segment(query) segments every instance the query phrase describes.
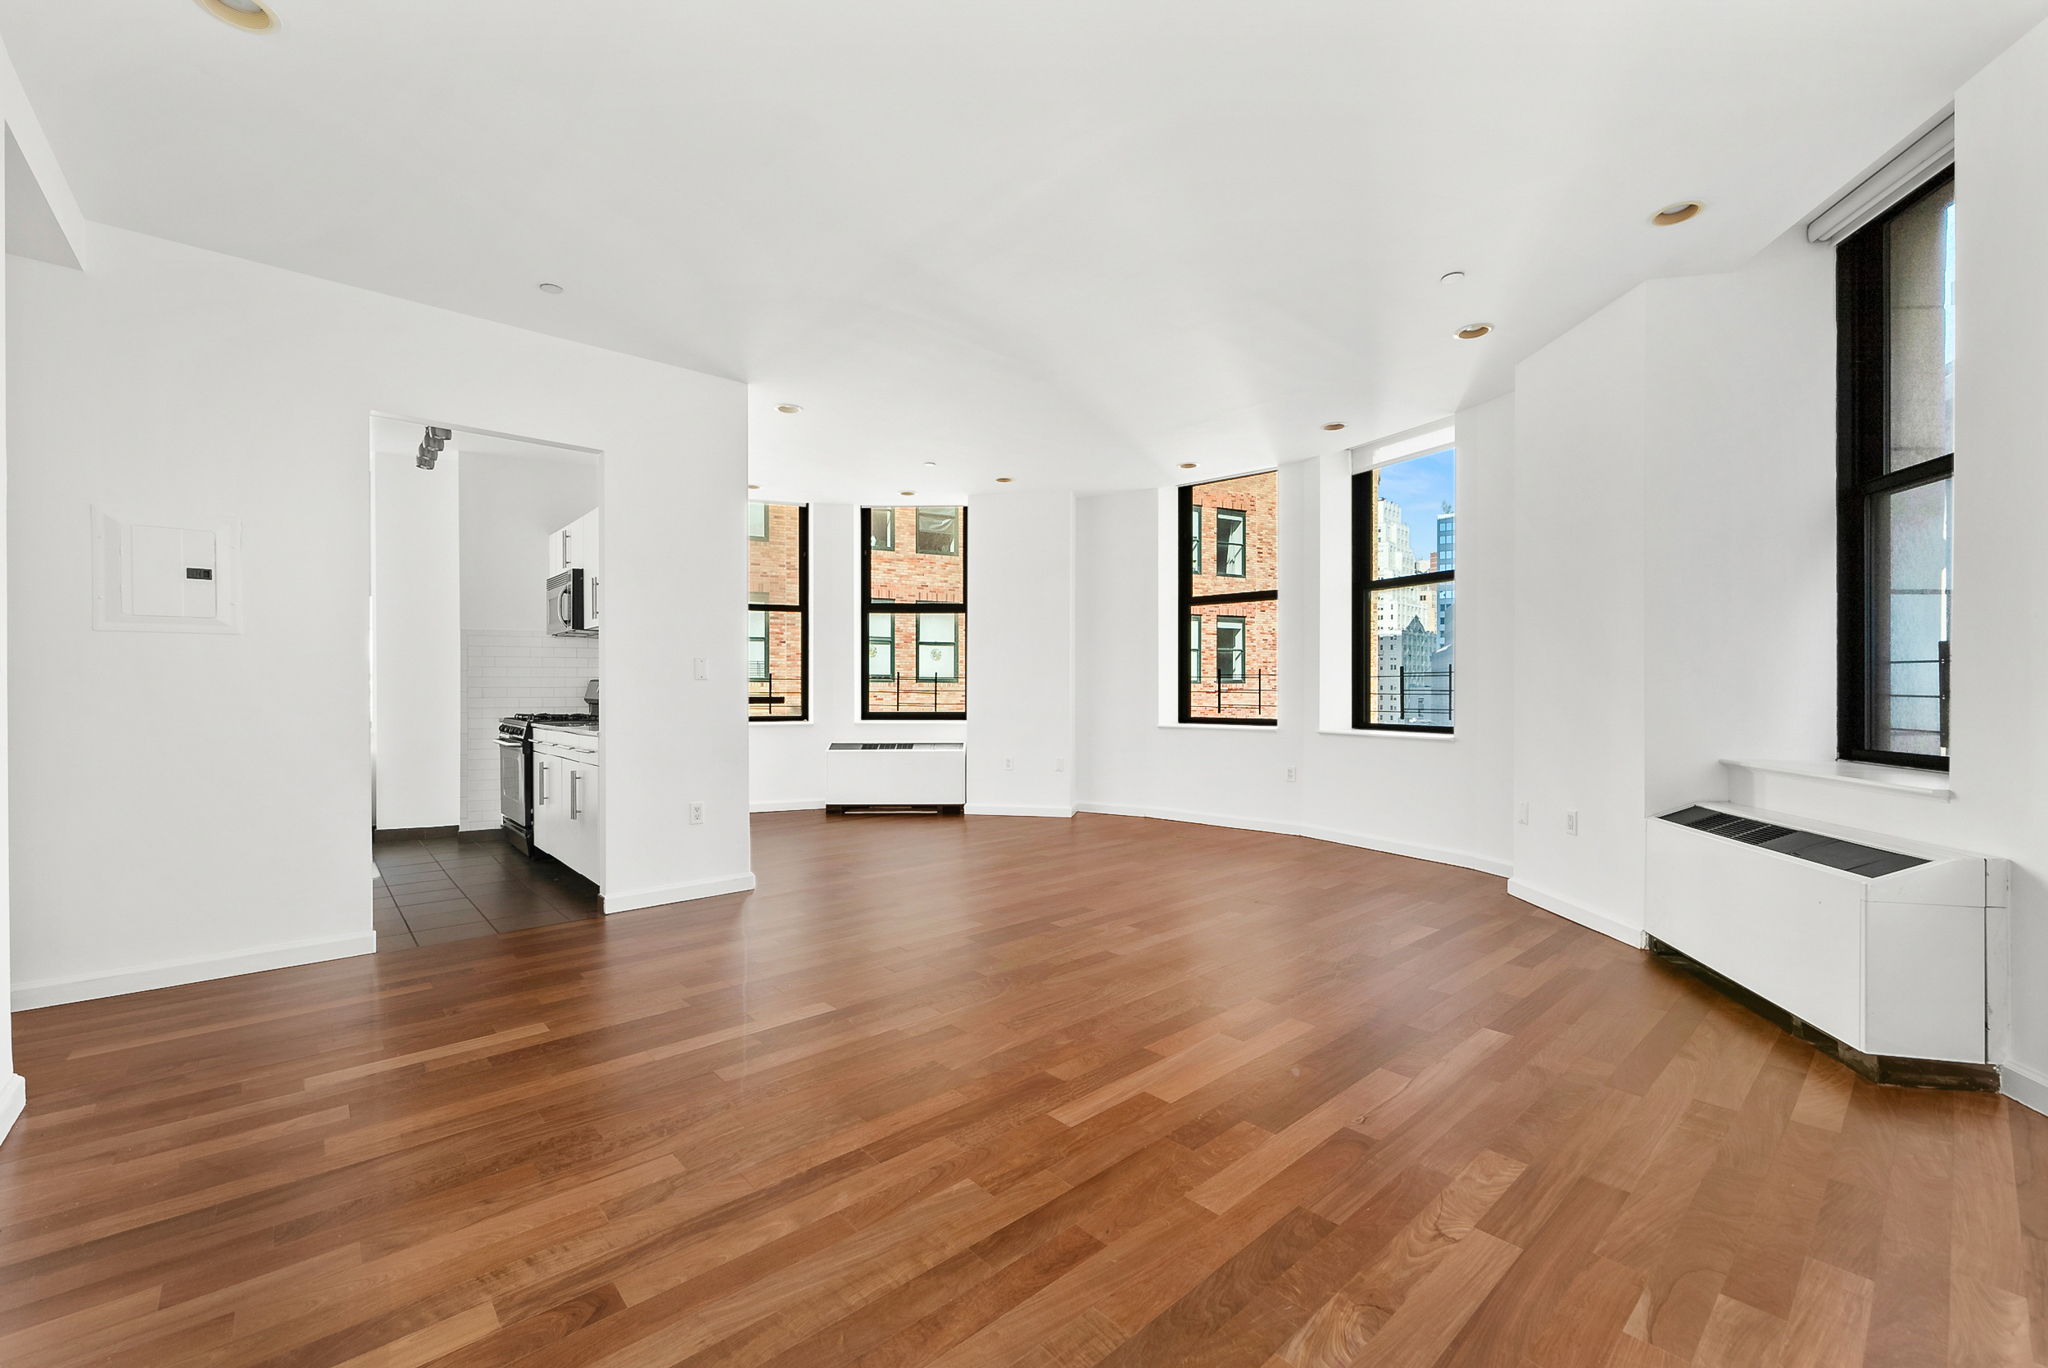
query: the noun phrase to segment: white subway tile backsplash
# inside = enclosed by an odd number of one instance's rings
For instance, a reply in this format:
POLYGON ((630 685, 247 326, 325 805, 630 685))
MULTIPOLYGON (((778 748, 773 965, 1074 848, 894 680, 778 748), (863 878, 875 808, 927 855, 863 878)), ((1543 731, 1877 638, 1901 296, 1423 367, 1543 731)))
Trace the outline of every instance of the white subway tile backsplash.
POLYGON ((491 829, 499 824, 497 721, 516 712, 583 712, 587 681, 598 676, 598 639, 551 636, 545 633, 468 630, 463 635, 464 757, 462 783, 462 826, 466 829, 491 829))

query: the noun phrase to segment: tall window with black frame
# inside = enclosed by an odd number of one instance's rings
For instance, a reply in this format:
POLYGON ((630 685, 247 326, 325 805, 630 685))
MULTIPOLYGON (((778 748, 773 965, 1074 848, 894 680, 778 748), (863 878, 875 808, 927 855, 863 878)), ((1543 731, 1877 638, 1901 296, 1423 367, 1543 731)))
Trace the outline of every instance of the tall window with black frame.
POLYGON ((1180 722, 1276 725, 1278 708, 1277 473, 1270 471, 1180 488, 1181 547, 1174 557, 1180 582, 1180 722))
POLYGON ((1455 450, 1447 447, 1358 472, 1353 478, 1353 727, 1366 729, 1448 732, 1454 728, 1456 708, 1455 568, 1456 508, 1455 450))
POLYGON ((1940 769, 1948 768, 1950 704, 1950 610, 1953 530, 1956 205, 1952 172, 1944 172, 1839 244, 1837 251, 1839 613, 1838 745, 1843 759, 1940 769))
POLYGON ((748 693, 750 721, 801 721, 807 717, 807 603, 808 507, 752 502, 748 503, 748 693))
POLYGON ((965 719, 967 683, 967 518, 964 506, 865 508, 862 516, 866 534, 861 580, 866 664, 862 712, 863 719, 965 719))

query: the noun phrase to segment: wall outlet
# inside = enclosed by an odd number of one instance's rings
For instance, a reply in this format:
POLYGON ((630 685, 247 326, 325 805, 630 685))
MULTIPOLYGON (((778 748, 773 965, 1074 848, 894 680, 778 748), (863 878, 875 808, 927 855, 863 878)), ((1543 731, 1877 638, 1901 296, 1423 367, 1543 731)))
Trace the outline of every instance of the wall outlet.
POLYGON ((1014 771, 1014 758, 1006 757, 1003 763, 1003 767, 1005 771, 1014 771))
POLYGON ((688 822, 692 825, 700 825, 704 822, 705 804, 700 801, 694 801, 688 805, 688 822))
POLYGON ((706 658, 696 656, 692 661, 693 678, 700 681, 709 679, 706 658))
POLYGON ((1517 824, 1528 825, 1531 819, 1529 802, 1523 801, 1517 804, 1516 813, 1517 824))
POLYGON ((1568 835, 1575 836, 1579 834, 1579 812, 1575 810, 1567 810, 1564 815, 1564 828, 1568 835))
POLYGON ((1298 772, 1296 767, 1287 767, 1285 773, 1286 781, 1291 783, 1297 781, 1297 774, 1298 772))
POLYGON ((1054 761, 1053 770, 1056 773, 1064 772, 1065 766, 1065 762, 1064 758, 1059 758, 1054 761))

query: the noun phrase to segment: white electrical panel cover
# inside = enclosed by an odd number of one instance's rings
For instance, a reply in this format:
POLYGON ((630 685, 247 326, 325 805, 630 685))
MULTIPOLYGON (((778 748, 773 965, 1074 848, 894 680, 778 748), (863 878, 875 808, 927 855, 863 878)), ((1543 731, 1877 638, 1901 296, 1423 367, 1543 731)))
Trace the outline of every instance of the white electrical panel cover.
POLYGON ((178 526, 167 520, 125 519, 95 508, 92 513, 94 548, 93 604, 95 629, 106 630, 232 633, 239 631, 237 570, 238 532, 234 525, 178 526))

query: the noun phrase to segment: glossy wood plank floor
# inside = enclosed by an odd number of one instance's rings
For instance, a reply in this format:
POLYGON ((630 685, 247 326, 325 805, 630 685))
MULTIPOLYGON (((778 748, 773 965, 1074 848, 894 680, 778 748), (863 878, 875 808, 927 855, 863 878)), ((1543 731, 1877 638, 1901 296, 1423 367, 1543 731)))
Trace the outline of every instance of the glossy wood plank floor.
POLYGON ((2048 1362, 2048 1121, 1993 1097, 1879 1089, 1625 947, 1506 898, 1500 879, 1305 840, 1129 819, 834 819, 790 813, 757 819, 759 893, 17 1015, 32 1109, 0 1156, 0 1362, 11 1367, 773 1365, 777 1368, 1418 1365, 1974 1365, 2048 1362))

